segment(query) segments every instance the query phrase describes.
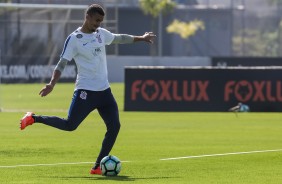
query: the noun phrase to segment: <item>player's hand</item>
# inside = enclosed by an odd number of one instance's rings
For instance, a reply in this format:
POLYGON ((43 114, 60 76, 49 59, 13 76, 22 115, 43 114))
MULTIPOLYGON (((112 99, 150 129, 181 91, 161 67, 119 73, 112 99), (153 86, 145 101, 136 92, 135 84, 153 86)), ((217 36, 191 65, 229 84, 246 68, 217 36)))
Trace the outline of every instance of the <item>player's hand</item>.
POLYGON ((144 36, 143 34, 144 41, 151 43, 153 43, 153 41, 156 36, 153 32, 145 32, 144 36))
POLYGON ((42 97, 46 96, 53 90, 54 86, 50 84, 46 84, 45 87, 43 87, 39 93, 40 96, 42 97))

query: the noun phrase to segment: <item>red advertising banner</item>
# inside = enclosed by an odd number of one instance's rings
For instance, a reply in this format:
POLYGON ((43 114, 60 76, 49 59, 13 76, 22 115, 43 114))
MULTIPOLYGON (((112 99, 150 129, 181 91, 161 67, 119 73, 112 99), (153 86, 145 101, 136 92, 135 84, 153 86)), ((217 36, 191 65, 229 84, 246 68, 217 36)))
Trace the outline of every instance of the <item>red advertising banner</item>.
POLYGON ((189 111, 226 112, 230 108, 236 105, 240 102, 248 105, 253 112, 282 112, 282 67, 229 67, 225 68, 215 67, 164 68, 144 67, 129 67, 125 69, 125 96, 124 111, 189 111))

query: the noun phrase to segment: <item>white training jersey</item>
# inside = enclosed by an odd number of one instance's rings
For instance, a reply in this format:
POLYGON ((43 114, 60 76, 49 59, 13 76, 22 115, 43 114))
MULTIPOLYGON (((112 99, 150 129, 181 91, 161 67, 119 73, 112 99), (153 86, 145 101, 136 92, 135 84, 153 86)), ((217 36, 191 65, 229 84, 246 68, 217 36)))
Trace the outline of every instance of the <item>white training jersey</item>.
POLYGON ((74 60, 76 64, 77 68, 77 76, 76 81, 75 90, 80 89, 95 91, 102 91, 109 88, 108 75, 107 69, 106 52, 105 45, 111 44, 114 38, 114 34, 103 28, 97 28, 96 32, 87 34, 80 31, 82 27, 80 27, 69 35, 65 42, 63 50, 61 57, 69 61, 74 60))

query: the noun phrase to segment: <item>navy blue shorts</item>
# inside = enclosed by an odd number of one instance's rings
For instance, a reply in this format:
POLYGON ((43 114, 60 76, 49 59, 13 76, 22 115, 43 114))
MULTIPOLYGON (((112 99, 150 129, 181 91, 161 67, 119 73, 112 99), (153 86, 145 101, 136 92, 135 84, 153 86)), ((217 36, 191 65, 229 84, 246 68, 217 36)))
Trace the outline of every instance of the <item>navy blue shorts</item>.
POLYGON ((107 90, 101 91, 78 90, 74 92, 72 101, 71 105, 69 109, 68 118, 69 123, 73 126, 70 127, 70 129, 76 129, 82 121, 86 118, 89 113, 96 109, 98 109, 97 110, 107 126, 120 126, 117 124, 120 124, 119 119, 118 107, 110 88, 108 88, 107 90))
POLYGON ((88 115, 91 112, 96 109, 104 121, 108 129, 119 129, 120 125, 118 107, 115 99, 112 93, 110 88, 103 91, 95 91, 83 90, 79 89, 74 92, 71 104, 69 110, 67 119, 62 118, 54 116, 35 116, 36 122, 40 122, 45 124, 62 130, 71 131, 75 130, 80 124, 88 115))

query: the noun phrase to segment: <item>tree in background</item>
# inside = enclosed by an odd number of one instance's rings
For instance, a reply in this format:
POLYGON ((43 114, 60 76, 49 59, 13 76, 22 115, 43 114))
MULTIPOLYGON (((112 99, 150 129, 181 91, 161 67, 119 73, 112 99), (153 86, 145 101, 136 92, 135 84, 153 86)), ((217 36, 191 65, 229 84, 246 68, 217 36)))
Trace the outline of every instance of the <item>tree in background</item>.
POLYGON ((187 39, 192 36, 195 35, 196 32, 201 29, 202 30, 206 29, 203 22, 198 20, 194 20, 189 22, 183 22, 176 19, 169 25, 168 25, 166 29, 168 33, 174 33, 180 35, 181 38, 186 39, 187 39))
POLYGON ((280 0, 269 0, 270 5, 271 4, 278 5, 282 5, 282 1, 280 0))
MULTIPOLYGON (((146 15, 148 15, 152 16, 151 25, 152 32, 157 33, 157 18, 163 14, 163 15, 173 11, 176 5, 176 3, 171 0, 139 0, 139 3, 142 10, 146 15)), ((151 48, 150 53, 152 56, 156 56, 157 54, 157 44, 153 44, 151 48)))
POLYGON ((278 31, 270 32, 267 29, 266 31, 262 31, 257 29, 247 29, 245 30, 244 31, 244 50, 242 50, 242 38, 241 36, 237 36, 233 38, 233 52, 235 56, 244 56, 263 57, 274 57, 278 55, 279 44, 277 43, 278 35, 278 31))
MULTIPOLYGON (((242 56, 265 57, 277 57, 282 56, 282 18, 279 19, 281 20, 272 25, 264 21, 261 26, 257 26, 260 28, 246 28, 245 30, 241 30, 238 34, 238 36, 233 37, 233 54, 236 56, 242 56), (244 47, 241 45, 244 44, 244 47), (243 37, 242 39, 242 35, 244 35, 243 37)), ((277 15, 281 15, 282 4, 282 0, 268 0, 269 4, 277 7, 277 15)))
POLYGON ((184 43, 185 47, 185 51, 189 56, 189 50, 191 49, 191 45, 189 44, 188 39, 192 36, 194 36, 198 30, 204 30, 205 28, 205 26, 203 22, 199 20, 195 20, 188 22, 178 21, 180 20, 175 19, 171 24, 166 27, 167 32, 169 33, 173 33, 178 35, 183 39, 188 40, 184 43))
MULTIPOLYGON (((139 0, 140 6, 143 11, 146 15, 150 14, 153 18, 151 23, 151 27, 153 32, 157 33, 157 26, 156 21, 157 23, 157 18, 163 14, 167 14, 173 11, 177 4, 176 2, 169 0, 139 0)), ((196 20, 188 22, 184 22, 177 19, 175 19, 171 24, 166 27, 167 32, 170 33, 174 33, 180 35, 182 39, 187 39, 195 34, 198 30, 202 29, 202 31, 205 27, 203 22, 198 20, 196 20)), ((155 43, 151 48, 151 55, 156 57, 157 53, 157 46, 155 43)))
POLYGON ((278 54, 279 52, 278 56, 282 56, 282 13, 281 15, 282 7, 282 1, 280 0, 269 0, 270 4, 275 5, 273 6, 277 6, 277 13, 279 17, 280 15, 280 21, 277 29, 278 29, 277 41, 278 43, 278 54))

